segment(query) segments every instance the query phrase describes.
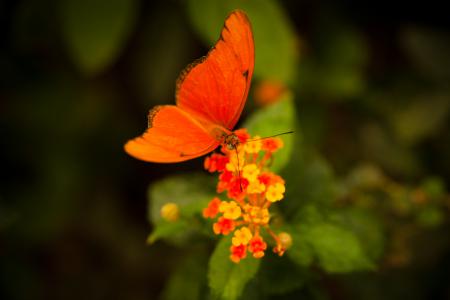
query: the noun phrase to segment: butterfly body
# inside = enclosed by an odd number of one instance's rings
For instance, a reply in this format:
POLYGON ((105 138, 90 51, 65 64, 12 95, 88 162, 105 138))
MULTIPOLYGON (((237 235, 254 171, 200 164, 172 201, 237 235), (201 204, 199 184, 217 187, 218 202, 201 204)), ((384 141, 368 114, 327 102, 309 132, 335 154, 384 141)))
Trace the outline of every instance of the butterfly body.
POLYGON ((254 47, 253 36, 250 23, 244 12, 240 11, 233 11, 227 18, 218 41, 206 56, 189 65, 181 74, 176 84, 176 105, 168 105, 156 106, 148 114, 148 127, 144 134, 126 143, 125 148, 126 152, 135 157, 144 161, 166 163, 183 161, 201 156, 212 151, 222 144, 226 144, 229 149, 235 148, 239 142, 238 137, 231 131, 238 121, 244 107, 250 86, 254 65, 254 47))
POLYGON ((223 140, 222 144, 226 146, 228 150, 232 150, 237 148, 237 147, 241 142, 239 138, 236 134, 232 133, 230 134, 225 136, 223 140))

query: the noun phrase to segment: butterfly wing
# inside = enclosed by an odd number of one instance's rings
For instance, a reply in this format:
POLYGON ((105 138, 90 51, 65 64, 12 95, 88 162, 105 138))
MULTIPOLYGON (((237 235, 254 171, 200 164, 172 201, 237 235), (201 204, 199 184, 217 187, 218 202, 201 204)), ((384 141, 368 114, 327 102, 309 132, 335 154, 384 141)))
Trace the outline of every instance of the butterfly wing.
POLYGON ((191 116, 176 106, 167 105, 165 106, 157 106, 150 111, 149 116, 149 123, 147 131, 141 136, 127 142, 125 146, 125 151, 132 156, 143 161, 164 163, 185 161, 205 154, 214 150, 220 143, 217 139, 210 135, 209 131, 201 124, 191 116))
POLYGON ((187 67, 182 73, 177 82, 176 105, 199 120, 206 120, 231 130, 237 122, 241 114, 247 97, 254 68, 254 42, 250 22, 243 11, 234 11, 227 18, 218 41, 205 58, 187 67))
POLYGON ((254 45, 250 22, 244 13, 240 11, 233 11, 226 20, 219 40, 206 57, 191 65, 183 71, 177 82, 177 106, 157 106, 149 114, 149 127, 143 135, 127 142, 125 146, 126 152, 135 157, 144 161, 166 163, 183 161, 201 156, 213 150, 221 143, 224 133, 228 134, 237 122, 244 106, 247 97, 254 68, 254 45))

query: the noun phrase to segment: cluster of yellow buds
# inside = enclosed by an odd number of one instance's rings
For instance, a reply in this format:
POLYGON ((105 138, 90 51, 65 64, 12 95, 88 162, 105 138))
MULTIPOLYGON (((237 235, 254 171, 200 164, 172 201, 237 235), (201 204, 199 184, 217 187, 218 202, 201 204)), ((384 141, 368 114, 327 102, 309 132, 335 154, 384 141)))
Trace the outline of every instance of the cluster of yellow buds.
POLYGON ((249 135, 245 129, 241 129, 234 132, 240 140, 240 144, 235 149, 230 150, 225 147, 220 148, 222 153, 214 153, 206 158, 204 164, 206 170, 219 173, 219 181, 217 187, 217 193, 227 192, 228 201, 223 201, 216 197, 211 200, 202 213, 205 218, 218 218, 213 225, 213 230, 215 234, 227 235, 233 232, 232 243, 230 250, 230 259, 237 263, 247 256, 248 251, 256 258, 263 258, 267 245, 261 234, 262 228, 275 240, 274 252, 281 256, 286 250, 287 243, 269 228, 270 216, 269 209, 272 203, 282 200, 285 192, 285 182, 281 177, 269 171, 267 166, 273 161, 273 153, 283 146, 282 140, 278 138, 261 138, 255 135, 251 140, 249 135))

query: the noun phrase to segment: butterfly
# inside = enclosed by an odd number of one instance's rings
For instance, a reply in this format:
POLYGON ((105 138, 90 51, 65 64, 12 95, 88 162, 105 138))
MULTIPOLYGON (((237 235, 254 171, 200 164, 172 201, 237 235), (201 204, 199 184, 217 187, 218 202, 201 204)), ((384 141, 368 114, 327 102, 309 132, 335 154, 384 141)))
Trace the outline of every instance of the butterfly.
POLYGON ((250 21, 243 11, 235 10, 229 14, 225 21, 219 39, 206 56, 201 58, 188 66, 181 74, 176 83, 176 105, 163 105, 154 107, 148 114, 148 129, 140 136, 129 141, 125 145, 125 150, 129 155, 144 161, 162 163, 180 162, 204 155, 214 150, 220 145, 225 145, 230 149, 236 148, 241 140, 231 131, 239 119, 247 98, 253 73, 255 56, 253 35, 250 21))

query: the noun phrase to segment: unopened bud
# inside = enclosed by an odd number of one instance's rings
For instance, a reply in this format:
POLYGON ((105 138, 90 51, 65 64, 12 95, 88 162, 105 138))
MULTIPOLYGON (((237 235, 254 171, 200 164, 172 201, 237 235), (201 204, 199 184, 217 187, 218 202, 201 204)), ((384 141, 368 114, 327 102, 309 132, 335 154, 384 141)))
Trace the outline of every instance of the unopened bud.
POLYGON ((283 247, 283 248, 287 249, 291 247, 293 242, 290 234, 285 232, 282 232, 278 234, 278 235, 280 242, 283 247))
POLYGON ((163 205, 160 211, 161 217, 165 220, 171 222, 177 221, 179 217, 179 208, 177 204, 173 203, 168 203, 164 205, 163 205))

